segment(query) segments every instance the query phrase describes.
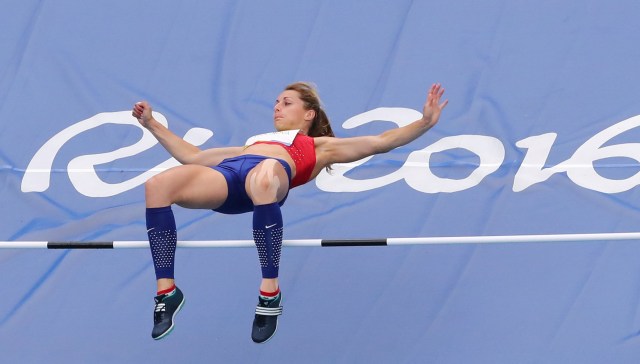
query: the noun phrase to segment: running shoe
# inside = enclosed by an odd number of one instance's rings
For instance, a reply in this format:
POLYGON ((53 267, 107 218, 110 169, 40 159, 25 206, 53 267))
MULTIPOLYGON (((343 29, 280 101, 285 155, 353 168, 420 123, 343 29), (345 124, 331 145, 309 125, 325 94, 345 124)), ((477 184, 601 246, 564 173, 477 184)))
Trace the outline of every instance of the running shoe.
POLYGON ((185 301, 184 295, 180 289, 177 286, 174 291, 167 294, 159 295, 154 298, 155 302, 154 317, 154 326, 152 332, 152 338, 156 340, 161 339, 170 333, 174 326, 174 319, 176 315, 182 307, 185 301))
POLYGON ((278 316, 282 314, 283 308, 281 305, 282 293, 279 293, 275 299, 270 300, 266 300, 259 296, 259 302, 256 308, 254 322, 253 320, 252 335, 252 340, 257 343, 263 343, 270 339, 276 333, 278 321, 278 316))

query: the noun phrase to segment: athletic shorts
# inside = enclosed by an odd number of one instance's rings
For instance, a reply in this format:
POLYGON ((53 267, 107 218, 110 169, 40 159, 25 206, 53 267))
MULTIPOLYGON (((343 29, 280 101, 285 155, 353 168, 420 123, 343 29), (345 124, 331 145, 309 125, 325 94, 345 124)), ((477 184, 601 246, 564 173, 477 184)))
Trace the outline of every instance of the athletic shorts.
MULTIPOLYGON (((282 164, 287 173, 290 183, 292 176, 291 169, 288 163, 281 159, 257 155, 242 155, 236 157, 224 159, 221 163, 216 166, 211 167, 223 174, 226 180, 228 189, 228 196, 224 203, 213 211, 226 214, 239 214, 253 211, 253 203, 247 193, 245 187, 245 183, 248 173, 258 164, 264 160, 269 159, 274 159, 282 164)), ((289 193, 278 203, 282 207, 289 193)))

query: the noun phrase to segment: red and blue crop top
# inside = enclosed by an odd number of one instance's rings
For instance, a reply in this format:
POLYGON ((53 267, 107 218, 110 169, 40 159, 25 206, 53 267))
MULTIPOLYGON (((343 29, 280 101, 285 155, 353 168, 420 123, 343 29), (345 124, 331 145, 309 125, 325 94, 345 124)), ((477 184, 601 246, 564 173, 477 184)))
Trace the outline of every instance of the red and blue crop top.
POLYGON ((289 154, 295 163, 296 171, 295 175, 292 179, 290 189, 304 184, 308 182, 316 165, 316 159, 314 138, 298 133, 295 137, 292 144, 288 146, 285 144, 275 141, 257 141, 253 144, 275 144, 284 148, 289 154))

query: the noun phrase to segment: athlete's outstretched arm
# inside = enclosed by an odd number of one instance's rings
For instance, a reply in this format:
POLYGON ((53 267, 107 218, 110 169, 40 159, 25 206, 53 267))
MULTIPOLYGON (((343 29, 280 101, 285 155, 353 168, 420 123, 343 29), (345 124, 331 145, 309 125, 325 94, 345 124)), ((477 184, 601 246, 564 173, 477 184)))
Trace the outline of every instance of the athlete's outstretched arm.
POLYGON ((135 104, 132 110, 132 115, 137 118, 141 125, 150 131, 167 151, 177 160, 183 164, 196 164, 208 166, 214 166, 221 162, 223 159, 239 155, 243 147, 211 148, 213 149, 202 150, 181 138, 176 135, 163 125, 153 118, 151 106, 147 102, 143 101, 135 104))
POLYGON ((439 84, 433 84, 429 90, 426 101, 424 105, 422 118, 417 120, 406 126, 389 130, 379 135, 348 138, 337 138, 327 137, 317 138, 316 143, 320 156, 326 164, 352 162, 375 154, 384 153, 403 145, 405 145, 418 138, 434 126, 438 121, 442 111, 448 103, 448 100, 440 101, 444 93, 444 88, 439 84))

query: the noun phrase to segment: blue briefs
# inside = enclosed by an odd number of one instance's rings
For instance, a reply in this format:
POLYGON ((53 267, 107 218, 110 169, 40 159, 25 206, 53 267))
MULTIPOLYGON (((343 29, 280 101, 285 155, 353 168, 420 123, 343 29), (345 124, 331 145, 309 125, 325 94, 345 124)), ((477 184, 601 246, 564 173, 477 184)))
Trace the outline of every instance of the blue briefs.
MULTIPOLYGON (((227 183, 228 193, 227 199, 221 206, 212 210, 220 213, 229 214, 238 214, 253 211, 254 204, 246 192, 245 183, 248 174, 255 166, 264 160, 269 159, 274 159, 282 164, 288 175, 290 183, 292 176, 291 169, 288 163, 281 159, 249 154, 225 159, 216 166, 210 167, 224 174, 227 183)), ((282 207, 289 193, 278 203, 282 207)))

